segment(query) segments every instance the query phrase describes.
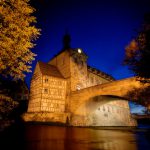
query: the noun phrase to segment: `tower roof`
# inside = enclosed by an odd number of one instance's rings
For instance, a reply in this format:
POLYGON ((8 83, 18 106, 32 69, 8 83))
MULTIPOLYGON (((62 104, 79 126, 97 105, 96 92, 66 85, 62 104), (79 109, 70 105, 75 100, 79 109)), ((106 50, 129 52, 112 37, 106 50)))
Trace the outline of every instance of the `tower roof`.
POLYGON ((71 45, 71 37, 66 31, 66 33, 63 37, 63 49, 62 50, 70 49, 71 48, 70 43, 71 45))

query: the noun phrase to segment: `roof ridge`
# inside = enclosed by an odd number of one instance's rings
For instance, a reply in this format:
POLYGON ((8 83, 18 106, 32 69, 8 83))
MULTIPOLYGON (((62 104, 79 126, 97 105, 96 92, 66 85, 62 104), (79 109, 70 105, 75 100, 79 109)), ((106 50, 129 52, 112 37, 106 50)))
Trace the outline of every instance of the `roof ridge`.
POLYGON ((114 80, 116 79, 112 76, 96 68, 92 67, 88 65, 87 66, 88 70, 94 73, 103 77, 108 78, 112 80, 114 80))

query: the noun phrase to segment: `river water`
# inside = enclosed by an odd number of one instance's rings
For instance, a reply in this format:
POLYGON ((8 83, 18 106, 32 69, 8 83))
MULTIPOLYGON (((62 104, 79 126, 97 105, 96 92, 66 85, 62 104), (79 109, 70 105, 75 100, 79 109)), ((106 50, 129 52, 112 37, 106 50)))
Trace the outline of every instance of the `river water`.
POLYGON ((20 125, 14 126, 4 132, 1 133, 0 138, 0 150, 8 150, 6 149, 12 150, 10 149, 17 150, 150 150, 150 129, 138 128, 139 129, 123 128, 103 128, 99 127, 93 128, 66 127, 57 126, 28 124, 26 125, 20 125))

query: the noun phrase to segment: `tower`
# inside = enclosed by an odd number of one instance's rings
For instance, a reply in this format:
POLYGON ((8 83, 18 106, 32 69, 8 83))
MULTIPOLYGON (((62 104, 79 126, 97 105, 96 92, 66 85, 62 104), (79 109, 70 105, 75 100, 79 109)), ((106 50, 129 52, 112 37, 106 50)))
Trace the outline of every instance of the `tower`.
POLYGON ((81 48, 76 48, 78 49, 73 49, 71 52, 70 62, 70 66, 71 78, 70 77, 71 83, 71 91, 74 91, 82 89, 86 87, 87 85, 87 58, 88 58, 86 54, 85 54, 81 48))

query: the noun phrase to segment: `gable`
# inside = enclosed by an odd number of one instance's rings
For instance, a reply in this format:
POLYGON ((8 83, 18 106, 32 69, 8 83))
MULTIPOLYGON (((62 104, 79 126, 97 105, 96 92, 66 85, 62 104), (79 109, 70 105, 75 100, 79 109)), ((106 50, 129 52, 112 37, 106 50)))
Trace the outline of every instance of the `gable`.
POLYGON ((38 62, 40 70, 42 74, 43 75, 52 76, 60 78, 64 78, 57 68, 54 66, 40 61, 38 62))

